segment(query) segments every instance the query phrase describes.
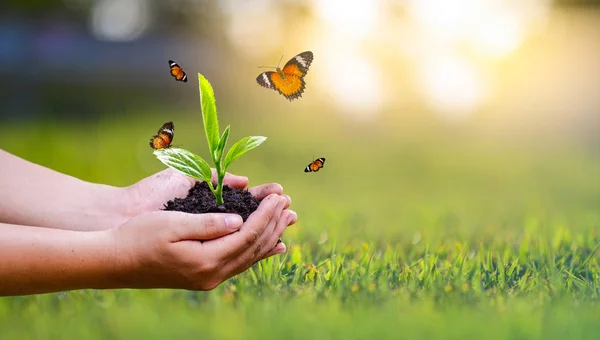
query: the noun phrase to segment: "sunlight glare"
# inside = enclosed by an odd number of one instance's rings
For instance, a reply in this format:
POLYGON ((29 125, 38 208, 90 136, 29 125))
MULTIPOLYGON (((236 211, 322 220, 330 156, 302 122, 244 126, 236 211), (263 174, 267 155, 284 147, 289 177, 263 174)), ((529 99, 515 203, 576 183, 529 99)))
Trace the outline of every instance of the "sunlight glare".
POLYGON ((520 43, 524 35, 523 28, 516 17, 507 12, 502 15, 497 15, 497 17, 482 24, 473 34, 471 39, 474 45, 481 53, 493 56, 499 56, 506 55, 514 51, 520 43))
POLYGON ((468 116, 487 98, 492 87, 491 79, 484 79, 481 72, 492 65, 490 61, 505 58, 516 51, 535 25, 537 19, 546 17, 549 4, 547 0, 512 1, 508 0, 420 0, 407 2, 408 14, 414 24, 415 36, 418 36, 418 48, 408 49, 415 52, 412 57, 417 66, 418 76, 421 80, 421 89, 435 111, 446 118, 460 119, 468 116))
POLYGON ((315 0, 316 11, 329 27, 331 33, 350 39, 359 39, 364 38, 374 31, 377 21, 379 13, 379 0, 371 0, 367 1, 359 0, 329 0, 325 1, 319 0, 315 0))
POLYGON ((452 39, 464 36, 468 27, 472 27, 475 22, 480 19, 484 4, 487 0, 421 0, 409 2, 409 10, 412 14, 413 18, 431 34, 452 39))
POLYGON ((381 79, 378 71, 372 62, 356 53, 342 52, 334 49, 329 53, 323 54, 323 72, 314 72, 313 74, 322 77, 316 82, 322 87, 321 92, 330 94, 335 102, 342 108, 344 114, 359 120, 370 118, 378 113, 381 105, 381 79), (340 72, 340 70, 351 70, 351 72, 340 72))
POLYGON ((425 61, 422 65, 423 69, 421 73, 423 77, 422 81, 425 94, 428 98, 432 106, 446 118, 453 119, 464 119, 479 105, 485 94, 485 85, 483 79, 469 63, 457 57, 451 56, 445 56, 443 57, 438 57, 425 61))
POLYGON ((527 27, 532 25, 539 19, 546 16, 546 9, 549 5, 546 0, 534 0, 519 2, 514 2, 502 0, 421 0, 409 3, 408 10, 411 16, 415 21, 429 36, 432 41, 441 39, 443 44, 457 44, 465 42, 471 45, 479 52, 488 56, 499 57, 509 54, 515 50, 527 34, 527 27))
POLYGON ((274 5, 271 0, 257 0, 252 2, 248 2, 232 0, 219 1, 219 5, 229 17, 228 35, 235 45, 247 55, 258 56, 263 56, 266 51, 277 51, 283 41, 282 20, 280 12, 271 10, 274 5), (269 12, 269 20, 264 20, 264 13, 269 12), (257 48, 256 41, 260 41, 260 48, 257 48))

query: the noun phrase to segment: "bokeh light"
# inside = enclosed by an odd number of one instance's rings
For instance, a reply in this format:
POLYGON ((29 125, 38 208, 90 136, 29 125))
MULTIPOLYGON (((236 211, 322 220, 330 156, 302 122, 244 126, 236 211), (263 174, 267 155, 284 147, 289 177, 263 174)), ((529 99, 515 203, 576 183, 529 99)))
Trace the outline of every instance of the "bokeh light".
POLYGON ((132 41, 140 37, 149 27, 151 23, 151 14, 149 2, 144 0, 99 0, 94 3, 91 12, 91 29, 95 37, 101 40, 115 41, 120 42, 132 41))
POLYGON ((314 0, 313 5, 319 17, 325 24, 327 34, 334 35, 336 39, 357 40, 371 37, 376 31, 381 3, 379 0, 364 1, 360 0, 336 0, 324 1, 314 0))
MULTIPOLYGON (((599 66, 592 61, 598 60, 595 18, 591 12, 559 9, 551 0, 402 0, 350 1, 288 0, 227 0, 216 2, 205 0, 63 0, 65 11, 79 14, 88 24, 88 33, 94 41, 78 41, 81 28, 51 23, 35 45, 40 55, 53 56, 44 60, 45 64, 55 63, 58 69, 89 70, 108 80, 108 73, 139 72, 126 79, 135 83, 135 77, 153 77, 161 72, 158 68, 150 69, 156 58, 179 60, 186 70, 211 71, 224 81, 218 87, 235 88, 236 93, 269 94, 261 88, 247 89, 253 85, 262 65, 274 66, 283 54, 283 63, 296 54, 308 50, 314 51, 315 59, 306 80, 308 87, 301 101, 311 107, 327 107, 327 111, 339 119, 369 121, 393 114, 402 120, 411 115, 435 119, 439 122, 471 123, 485 117, 507 126, 550 116, 556 126, 578 125, 589 128, 597 101, 594 96, 581 97, 582 93, 593 93, 600 84, 592 75, 599 66), (90 46, 75 56, 58 47, 56 40, 71 46, 90 46), (132 64, 114 67, 124 56, 132 64), (580 60, 587 70, 580 70, 575 59, 580 60), (112 66, 105 72, 97 68, 112 66)), ((23 49, 10 58, 18 60, 29 51, 23 49)), ((77 77, 93 83, 91 74, 77 77)), ((13 30, 5 30, 5 36, 18 36, 13 30)))
POLYGON ((314 69, 312 76, 318 87, 319 97, 331 98, 343 114, 353 119, 361 120, 375 118, 379 112, 382 100, 382 86, 380 73, 375 64, 363 55, 355 51, 351 53, 347 50, 336 49, 336 44, 319 50, 325 52, 321 57, 322 66, 314 69))
POLYGON ((474 67, 465 60, 451 55, 441 54, 423 61, 420 65, 420 73, 422 77, 421 83, 422 89, 431 107, 441 114, 446 118, 455 119, 464 119, 479 106, 485 97, 486 85, 482 77, 474 67))
POLYGON ((219 5, 226 16, 227 20, 227 32, 229 39, 233 42, 240 52, 250 57, 263 56, 267 52, 278 52, 277 49, 281 46, 284 36, 281 14, 276 9, 276 3, 270 0, 244 1, 226 0, 224 1, 219 1, 219 5))

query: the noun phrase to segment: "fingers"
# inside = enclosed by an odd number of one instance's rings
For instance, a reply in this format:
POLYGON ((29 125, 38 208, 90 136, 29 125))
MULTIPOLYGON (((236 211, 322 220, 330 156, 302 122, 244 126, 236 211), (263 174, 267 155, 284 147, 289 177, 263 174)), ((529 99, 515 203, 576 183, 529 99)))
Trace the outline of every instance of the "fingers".
POLYGON ((230 275, 236 275, 246 270, 256 262, 263 258, 275 248, 280 235, 281 235, 287 224, 288 214, 283 214, 284 207, 286 203, 286 199, 281 196, 272 216, 271 217, 264 233, 251 245, 241 254, 239 255, 225 266, 224 271, 230 275), (279 228, 279 234, 275 234, 275 228, 279 228))
POLYGON ((280 195, 282 196, 286 199, 286 203, 284 207, 284 209, 290 208, 288 207, 290 206, 292 202, 291 197, 285 194, 282 194, 284 195, 280 195))
POLYGON ((274 231, 271 239, 269 244, 275 243, 275 245, 269 252, 258 260, 262 260, 274 255, 286 252, 286 247, 283 242, 277 243, 280 238, 288 226, 295 224, 297 220, 297 215, 294 211, 290 210, 286 210, 282 212, 281 217, 274 231))
MULTIPOLYGON (((296 222, 297 217, 295 212, 290 210, 283 210, 281 214, 279 219, 276 224, 271 235, 266 243, 266 250, 272 249, 276 246, 278 241, 288 226, 296 222)), ((264 255, 259 258, 259 259, 263 259, 264 255)))
POLYGON ((263 260, 269 257, 279 254, 285 253, 287 250, 287 246, 282 242, 280 243, 279 243, 270 251, 264 256, 259 260, 263 260))
MULTIPOLYGON (((274 212, 264 232, 262 233, 254 244, 239 257, 242 258, 246 257, 250 260, 255 259, 259 259, 276 245, 280 235, 276 236, 273 234, 281 221, 286 222, 287 220, 287 213, 283 214, 287 201, 285 197, 279 196, 278 200, 279 200, 274 212), (285 215, 285 221, 283 218, 285 215)), ((285 225, 282 231, 285 230, 285 225)))
POLYGON ((296 223, 297 219, 297 215, 295 211, 291 210, 284 210, 282 213, 280 220, 274 231, 275 242, 276 241, 281 237, 287 228, 288 227, 296 223))
POLYGON ((240 230, 240 231, 224 238, 222 242, 215 243, 219 246, 219 250, 222 254, 221 257, 230 257, 241 253, 253 246, 269 226, 270 221, 276 213, 280 200, 278 195, 272 194, 262 200, 257 210, 251 214, 240 230))
MULTIPOLYGON (((223 183, 231 187, 241 189, 246 188, 248 184, 248 178, 244 176, 238 176, 233 174, 227 173, 226 172, 224 179, 223 178, 223 183)), ((212 172, 212 180, 213 182, 217 182, 218 178, 215 168, 211 168, 212 172)))
POLYGON ((287 246, 283 242, 279 243, 272 249, 260 259, 254 262, 250 262, 250 264, 242 265, 237 267, 232 270, 225 271, 225 280, 226 280, 245 271, 255 263, 259 261, 278 254, 285 253, 287 250, 287 246))
MULTIPOLYGON (((248 190, 256 199, 261 200, 270 195, 273 194, 281 195, 283 192, 283 188, 280 184, 276 183, 272 183, 268 184, 265 184, 253 187, 248 189, 248 190)), ((291 204, 291 199, 290 202, 291 204)))
POLYGON ((242 227, 243 223, 241 216, 236 214, 206 213, 208 214, 192 214, 177 212, 170 212, 163 212, 169 215, 169 228, 172 232, 170 239, 171 242, 176 242, 184 240, 209 240, 225 236, 237 231, 242 227))

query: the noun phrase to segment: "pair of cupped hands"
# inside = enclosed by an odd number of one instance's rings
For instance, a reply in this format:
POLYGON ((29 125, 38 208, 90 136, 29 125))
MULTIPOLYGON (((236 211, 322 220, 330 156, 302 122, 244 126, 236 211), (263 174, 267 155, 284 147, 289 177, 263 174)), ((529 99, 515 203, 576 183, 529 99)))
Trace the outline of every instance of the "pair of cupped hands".
MULTIPOLYGON (((115 272, 125 270, 130 274, 118 277, 127 277, 127 282, 121 282, 121 286, 140 288, 179 288, 195 290, 210 290, 229 278, 243 272, 261 260, 286 251, 286 245, 278 242, 287 227, 295 223, 297 219, 296 213, 289 209, 291 198, 283 193, 283 187, 276 183, 265 184, 249 188, 249 192, 261 202, 257 210, 244 222, 238 214, 215 213, 195 214, 162 210, 166 202, 176 197, 185 197, 196 181, 173 170, 167 169, 125 188, 130 201, 137 203, 126 212, 130 218, 111 230, 115 246, 115 272)), ((247 188, 248 178, 227 173, 223 184, 236 188, 247 188)))

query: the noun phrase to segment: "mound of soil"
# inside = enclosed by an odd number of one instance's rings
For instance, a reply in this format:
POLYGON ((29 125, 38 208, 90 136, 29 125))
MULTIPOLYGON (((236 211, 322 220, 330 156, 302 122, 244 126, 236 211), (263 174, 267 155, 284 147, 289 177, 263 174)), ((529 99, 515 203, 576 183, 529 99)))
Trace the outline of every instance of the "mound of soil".
POLYGON ((215 197, 206 182, 196 182, 195 186, 190 189, 186 198, 176 198, 167 202, 164 210, 173 211, 178 211, 197 214, 208 213, 232 213, 239 214, 245 222, 250 214, 258 208, 260 202, 250 194, 250 192, 244 189, 232 188, 226 185, 223 186, 223 198, 224 204, 221 206, 217 206, 215 197))
MULTIPOLYGON (((178 211, 197 214, 208 213, 232 213, 239 214, 245 222, 252 212, 258 209, 260 201, 250 194, 249 190, 233 188, 226 185, 223 186, 223 198, 224 204, 221 206, 217 206, 215 197, 206 182, 197 182, 189 191, 187 197, 183 198, 176 198, 167 202, 164 209, 170 211, 178 211)), ((282 242, 280 238, 277 243, 282 242)), ((217 184, 213 183, 214 187, 217 184)))

